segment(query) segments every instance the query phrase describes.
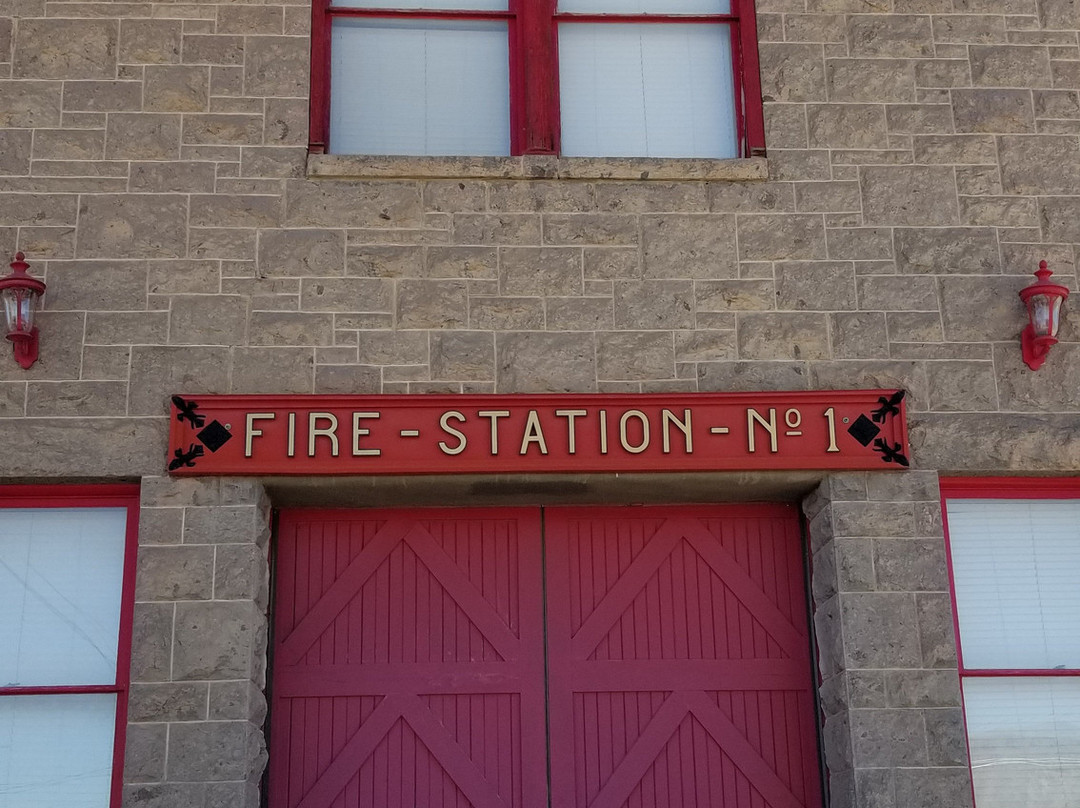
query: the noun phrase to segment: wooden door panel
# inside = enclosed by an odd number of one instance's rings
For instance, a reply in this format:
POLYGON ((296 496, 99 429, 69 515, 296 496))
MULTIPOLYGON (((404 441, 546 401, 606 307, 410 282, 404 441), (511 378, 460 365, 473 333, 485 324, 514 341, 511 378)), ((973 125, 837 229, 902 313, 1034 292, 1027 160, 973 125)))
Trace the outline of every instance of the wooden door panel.
POLYGON ((283 515, 278 530, 271 780, 272 808, 447 806, 485 808, 538 808, 546 803, 546 763, 540 521, 537 509, 493 509, 482 511, 415 511, 290 512, 283 515))
POLYGON ((552 805, 579 808, 618 808, 622 806, 762 808, 806 808, 819 804, 809 656, 802 578, 801 543, 794 510, 780 506, 548 509, 545 521, 552 782, 552 805))

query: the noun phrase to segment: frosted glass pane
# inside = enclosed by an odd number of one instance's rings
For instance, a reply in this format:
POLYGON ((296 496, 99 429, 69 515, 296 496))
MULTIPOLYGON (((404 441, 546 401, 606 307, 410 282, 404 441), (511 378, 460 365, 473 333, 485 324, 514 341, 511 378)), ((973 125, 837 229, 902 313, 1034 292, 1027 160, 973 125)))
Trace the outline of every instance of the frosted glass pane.
POLYGON ((507 0, 394 0, 390 3, 383 0, 331 0, 331 6, 338 7, 373 9, 436 10, 461 10, 504 11, 508 9, 507 0))
POLYGON ((618 13, 631 14, 640 13, 663 14, 725 14, 730 12, 730 0, 559 0, 558 7, 559 12, 578 13, 618 13))
POLYGON ((0 650, 0 685, 113 684, 116 678, 118 637, 127 511, 122 508, 51 508, 47 509, 0 509, 0 650))
POLYGON ((345 154, 451 155, 509 155, 509 62, 507 25, 499 22, 390 21, 340 18, 333 23, 332 44, 330 151, 345 154))
POLYGON ((1080 500, 1046 500, 956 499, 946 502, 963 661, 968 668, 1035 669, 1080 669, 1080 500))
POLYGON ((562 138, 562 154, 572 156, 706 157, 716 158, 737 156, 730 32, 727 25, 655 24, 574 24, 559 25, 559 56, 562 138))
POLYGON ((986 678, 964 679, 965 707, 977 808, 1076 808, 1080 799, 1080 678, 1010 678, 1006 679, 986 678))
POLYGON ((109 805, 116 712, 116 696, 112 694, 89 695, 7 696, 0 698, 0 808, 104 808, 109 805))

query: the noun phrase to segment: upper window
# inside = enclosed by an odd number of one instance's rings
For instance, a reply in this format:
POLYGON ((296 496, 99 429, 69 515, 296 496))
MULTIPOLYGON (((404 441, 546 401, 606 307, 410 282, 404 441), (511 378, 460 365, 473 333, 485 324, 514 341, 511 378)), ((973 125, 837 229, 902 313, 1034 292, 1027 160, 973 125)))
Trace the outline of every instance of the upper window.
POLYGON ((565 156, 728 158, 763 152, 764 143, 753 0, 557 0, 496 0, 406 0, 389 8, 379 0, 315 0, 314 17, 311 146, 314 152, 390 155, 462 155, 561 154, 565 156))
POLYGON ((977 808, 1012 808, 1021 805, 1043 808, 1074 808, 1080 789, 1080 485, 1072 481, 1021 480, 942 481, 959 640, 959 663, 977 808))
POLYGON ((126 722, 130 653, 132 561, 136 529, 137 494, 127 486, 43 489, 14 486, 0 489, 0 808, 97 808, 120 805, 123 754, 122 733, 126 722))

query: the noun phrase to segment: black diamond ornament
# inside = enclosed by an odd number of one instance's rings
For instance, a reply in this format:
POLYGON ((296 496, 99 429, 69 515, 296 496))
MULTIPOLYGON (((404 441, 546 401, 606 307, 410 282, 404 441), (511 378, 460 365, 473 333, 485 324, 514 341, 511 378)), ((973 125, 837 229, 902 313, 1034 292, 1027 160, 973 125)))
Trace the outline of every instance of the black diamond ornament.
POLYGON ((864 415, 860 415, 858 419, 848 428, 848 432, 863 446, 868 446, 873 439, 881 432, 880 428, 864 415))
POLYGON ((219 449, 232 438, 231 433, 219 421, 214 420, 197 434, 196 436, 211 452, 215 452, 219 449))

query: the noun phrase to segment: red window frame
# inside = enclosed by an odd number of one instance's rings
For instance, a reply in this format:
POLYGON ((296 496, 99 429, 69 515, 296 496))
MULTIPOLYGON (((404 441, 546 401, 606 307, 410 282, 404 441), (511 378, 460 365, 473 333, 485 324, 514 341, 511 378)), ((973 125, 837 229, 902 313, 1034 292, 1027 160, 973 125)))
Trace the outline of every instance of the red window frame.
MULTIPOLYGON (((1014 669, 966 668, 964 661, 953 569, 952 549, 949 533, 947 504, 948 500, 971 499, 1080 499, 1080 478, 994 477, 990 478, 962 478, 940 479, 939 484, 948 569, 949 591, 951 602, 959 679, 962 694, 965 678, 1073 677, 1080 678, 1080 669, 1014 669)), ((967 743, 966 707, 962 707, 965 725, 965 743, 967 743)), ((972 776, 972 803, 975 804, 974 781, 972 776)), ((971 772, 970 753, 968 767, 971 772)))
POLYGON ((39 695, 116 694, 116 708, 110 800, 110 808, 121 808, 123 792, 123 774, 130 677, 136 559, 139 511, 139 489, 137 485, 109 485, 36 486, 26 485, 0 486, 0 508, 65 508, 122 507, 127 510, 117 652, 117 668, 114 683, 106 685, 60 685, 0 687, 0 698, 39 695))
POLYGON ((707 15, 615 14, 580 14, 557 12, 557 0, 509 0, 508 11, 423 10, 377 9, 331 6, 330 0, 312 0, 312 54, 309 153, 327 152, 330 114, 331 35, 334 18, 361 17, 507 21, 509 32, 510 58, 510 100, 511 154, 560 154, 557 30, 558 23, 721 23, 731 26, 736 129, 739 141, 739 154, 744 157, 765 155, 765 147, 754 0, 731 0, 731 13, 707 15))

